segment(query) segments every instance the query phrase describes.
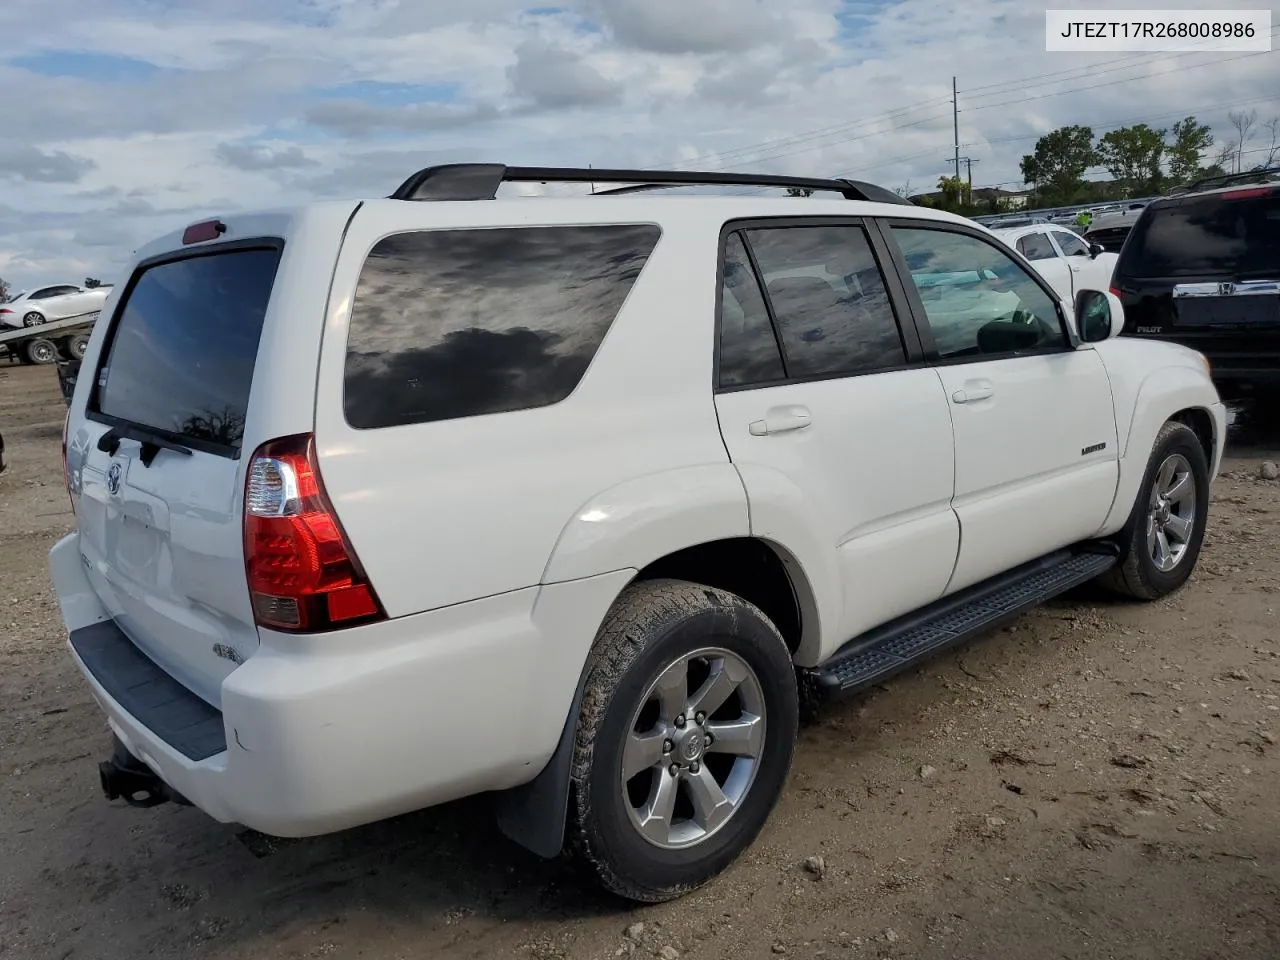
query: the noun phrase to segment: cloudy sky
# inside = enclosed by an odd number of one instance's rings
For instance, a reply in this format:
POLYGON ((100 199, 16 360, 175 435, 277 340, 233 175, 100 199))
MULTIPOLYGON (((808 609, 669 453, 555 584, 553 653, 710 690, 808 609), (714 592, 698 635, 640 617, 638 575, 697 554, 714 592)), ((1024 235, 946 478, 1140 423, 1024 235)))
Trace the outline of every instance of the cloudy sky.
MULTIPOLYGON (((1237 106, 1257 110, 1260 129, 1249 148, 1264 148, 1270 137, 1260 123, 1280 113, 1280 54, 1045 54, 1043 7, 1015 0, 570 0, 560 6, 535 6, 515 0, 170 0, 3 0, 0 20, 0 276, 17 286, 95 276, 112 280, 137 244, 206 214, 334 196, 384 196, 415 168, 434 162, 474 159, 533 164, 673 166, 857 177, 918 191, 934 184, 952 153, 951 77, 959 77, 961 154, 973 157, 975 184, 1010 184, 1037 135, 1064 123, 1090 123, 1097 131, 1141 120, 1160 126, 1193 112, 1227 138, 1226 111, 1237 106)), ((1203 8, 1241 5, 1200 0, 1176 5, 1203 8)))

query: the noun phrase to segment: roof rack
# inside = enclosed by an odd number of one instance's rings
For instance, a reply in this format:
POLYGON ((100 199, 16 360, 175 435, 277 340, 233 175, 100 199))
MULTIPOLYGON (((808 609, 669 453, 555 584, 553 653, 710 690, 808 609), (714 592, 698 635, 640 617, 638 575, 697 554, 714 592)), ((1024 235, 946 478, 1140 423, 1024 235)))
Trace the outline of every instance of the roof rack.
POLYGON ((799 189, 840 193, 845 199, 913 205, 910 201, 887 189, 862 181, 714 172, 542 167, 509 167, 502 164, 448 164, 424 168, 413 174, 390 195, 390 199, 413 201, 493 200, 501 184, 507 182, 615 183, 628 185, 596 194, 609 195, 683 186, 752 186, 799 189))
POLYGON ((1213 189, 1240 184, 1256 182, 1280 175, 1280 166, 1275 166, 1238 173, 1202 178, 1189 184, 1178 186, 1170 189, 1167 195, 1175 195, 1207 189, 1213 189))

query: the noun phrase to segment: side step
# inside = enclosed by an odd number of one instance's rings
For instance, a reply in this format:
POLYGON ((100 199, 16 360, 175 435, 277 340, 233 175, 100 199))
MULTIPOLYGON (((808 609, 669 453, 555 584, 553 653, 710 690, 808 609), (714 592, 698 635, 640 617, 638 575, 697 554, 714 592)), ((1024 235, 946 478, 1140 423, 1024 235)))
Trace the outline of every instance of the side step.
POLYGON ((807 684, 820 697, 851 693, 872 685, 933 654, 988 631, 1028 609, 1099 576, 1117 563, 1117 556, 1100 543, 1097 552, 1065 550, 1047 556, 990 579, 859 636, 841 648, 823 665, 803 671, 807 684))

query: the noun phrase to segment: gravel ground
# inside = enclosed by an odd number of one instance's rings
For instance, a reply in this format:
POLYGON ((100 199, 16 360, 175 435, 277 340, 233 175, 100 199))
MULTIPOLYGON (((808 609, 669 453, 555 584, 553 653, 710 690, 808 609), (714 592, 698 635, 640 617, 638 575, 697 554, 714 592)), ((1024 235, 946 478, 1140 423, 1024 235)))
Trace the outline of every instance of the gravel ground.
POLYGON ((30 960, 172 958, 438 958, 819 958, 1275 958, 1280 955, 1280 541, 1280 482, 1260 478, 1280 441, 1275 428, 1237 442, 1217 484, 1205 554, 1193 581, 1176 596, 1152 605, 1120 604, 1087 589, 1039 609, 1007 628, 834 709, 803 731, 790 786, 759 842, 722 879, 676 903, 635 909, 599 895, 562 863, 538 861, 499 837, 481 802, 453 805, 323 839, 273 843, 172 805, 139 811, 100 798, 95 764, 110 748, 103 718, 70 663, 46 571, 46 551, 71 524, 57 453, 62 412, 52 369, 0 366, 0 423, 12 462, 0 483, 0 713, 0 956, 30 960))

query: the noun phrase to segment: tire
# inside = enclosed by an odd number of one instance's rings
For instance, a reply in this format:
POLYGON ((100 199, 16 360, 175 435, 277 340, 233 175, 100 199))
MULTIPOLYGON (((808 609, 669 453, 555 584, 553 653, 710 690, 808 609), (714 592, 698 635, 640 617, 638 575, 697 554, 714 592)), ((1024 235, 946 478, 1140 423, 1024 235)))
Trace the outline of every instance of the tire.
POLYGON ((23 355, 30 364, 50 364, 56 362, 58 355, 58 350, 53 341, 42 337, 29 340, 23 345, 23 355))
POLYGON ((1167 595, 1182 586, 1194 570, 1203 542, 1209 502, 1209 479, 1207 458, 1196 434, 1185 424, 1171 420, 1164 424, 1156 438, 1138 496, 1128 522, 1119 537, 1122 553, 1121 562, 1101 579, 1113 591, 1135 599, 1151 601, 1167 595), (1187 479, 1193 488, 1176 501, 1161 495, 1172 485, 1179 485, 1187 479), (1168 562, 1164 567, 1157 561, 1156 547, 1163 542, 1166 546, 1168 562))
POLYGON ((41 325, 45 323, 46 319, 42 314, 37 311, 31 311, 23 316, 23 325, 28 328, 41 325))
POLYGON ((755 840, 779 798, 790 769, 798 729, 798 699, 795 669, 785 643, 774 625, 756 607, 727 592, 683 581, 653 580, 632 585, 621 595, 603 624, 590 657, 571 770, 569 848, 607 889, 630 900, 652 903, 673 899, 706 883, 730 865, 755 840), (726 698, 709 715, 682 716, 696 700, 723 689, 726 698), (674 795, 668 818, 652 820, 646 833, 640 822, 643 808, 674 795), (636 774, 623 782, 627 743, 637 744, 629 761, 636 774), (710 814, 695 807, 693 798, 716 799, 710 814), (739 751, 724 750, 732 731, 739 751), (703 755, 706 733, 718 738, 703 755), (664 708, 658 681, 669 691, 664 708))
POLYGON ((87 349, 89 339, 87 335, 79 334, 67 338, 63 343, 61 351, 65 358, 69 360, 82 360, 87 349))

